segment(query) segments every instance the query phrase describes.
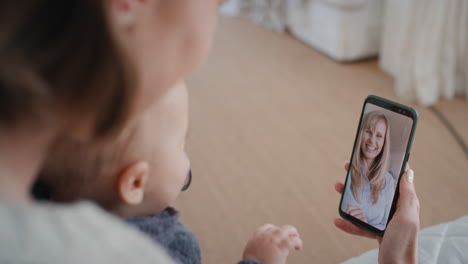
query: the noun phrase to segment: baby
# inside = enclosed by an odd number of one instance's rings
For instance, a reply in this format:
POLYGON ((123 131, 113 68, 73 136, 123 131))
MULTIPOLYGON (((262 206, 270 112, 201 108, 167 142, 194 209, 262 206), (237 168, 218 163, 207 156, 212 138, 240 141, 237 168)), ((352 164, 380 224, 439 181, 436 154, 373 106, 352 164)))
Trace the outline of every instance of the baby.
MULTIPOLYGON (((92 200, 108 211, 125 219, 129 223, 134 225, 166 249, 171 256, 179 263, 201 263, 199 244, 192 232, 178 221, 179 212, 171 206, 181 191, 187 189, 191 181, 190 164, 184 149, 188 124, 188 106, 187 91, 184 83, 180 83, 171 89, 149 108, 142 118, 131 124, 116 141, 84 145, 78 142, 58 142, 51 152, 39 178, 39 183, 47 187, 47 194, 52 201, 69 202, 83 199, 92 200)), ((278 227, 271 225, 264 225, 257 230, 245 248, 241 264, 252 263, 279 264, 285 263, 289 251, 293 249, 298 250, 302 247, 302 242, 296 229, 291 226, 278 227)))

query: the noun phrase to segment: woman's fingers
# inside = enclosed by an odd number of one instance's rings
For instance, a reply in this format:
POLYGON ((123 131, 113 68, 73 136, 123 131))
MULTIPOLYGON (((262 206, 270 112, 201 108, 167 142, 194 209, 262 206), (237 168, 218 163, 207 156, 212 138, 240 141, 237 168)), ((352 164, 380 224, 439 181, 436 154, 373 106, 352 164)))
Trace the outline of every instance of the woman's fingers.
POLYGON ((342 194, 344 189, 344 183, 340 182, 336 182, 338 183, 335 183, 335 190, 340 194, 342 194))
POLYGON ((353 224, 352 223, 340 218, 336 219, 335 219, 334 223, 336 227, 350 234, 355 235, 366 237, 374 239, 378 238, 377 236, 356 226, 353 224))
POLYGON ((355 217, 362 221, 367 223, 367 220, 364 214, 362 214, 357 217, 355 217))
MULTIPOLYGON (((344 189, 344 183, 340 182, 336 182, 338 183, 335 183, 335 190, 340 194, 342 194, 344 189)), ((344 165, 345 170, 347 171, 349 167, 349 161, 346 161, 344 165)))
POLYGON ((363 220, 365 216, 364 212, 362 211, 364 210, 358 209, 351 209, 348 214, 349 214, 359 219, 363 220))
POLYGON ((348 204, 348 208, 347 213, 358 219, 360 219, 362 221, 367 222, 367 218, 366 218, 364 210, 362 210, 362 208, 348 204))
POLYGON ((351 210, 350 210, 348 214, 349 214, 357 218, 361 218, 364 214, 362 210, 357 209, 353 209, 351 210))
POLYGON ((354 211, 356 210, 363 211, 362 208, 358 207, 359 206, 354 206, 349 203, 348 204, 348 211, 354 211))
POLYGON ((419 201, 415 189, 413 182, 414 180, 414 174, 413 170, 409 169, 402 177, 403 177, 400 183, 400 196, 398 202, 397 209, 394 215, 404 216, 408 220, 414 222, 419 228, 419 201))
MULTIPOLYGON (((335 185, 335 190, 340 194, 342 194, 344 189, 344 183, 340 182, 336 182, 335 185)), ((345 170, 347 171, 349 167, 349 163, 347 160, 344 165, 345 170)))

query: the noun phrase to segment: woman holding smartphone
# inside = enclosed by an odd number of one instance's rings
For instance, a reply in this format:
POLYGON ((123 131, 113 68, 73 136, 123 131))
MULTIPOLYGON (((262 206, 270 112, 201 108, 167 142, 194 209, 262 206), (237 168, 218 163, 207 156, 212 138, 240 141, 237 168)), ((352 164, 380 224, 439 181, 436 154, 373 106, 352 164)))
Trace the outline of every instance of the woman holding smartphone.
POLYGON ((390 159, 390 124, 386 116, 380 111, 372 111, 365 114, 358 139, 359 145, 354 154, 353 162, 351 168, 351 181, 348 181, 344 198, 343 211, 381 230, 386 226, 395 188, 395 182, 393 177, 388 171, 390 159))
MULTIPOLYGON (((122 131, 122 127, 140 117, 146 108, 175 83, 191 74, 207 56, 216 19, 219 0, 67 0, 5 0, 0 10, 0 259, 1 263, 173 263, 151 241, 90 204, 59 205, 35 203, 30 196, 30 188, 52 144, 67 137, 85 141, 112 140, 122 131)), ((411 179, 400 185, 400 197, 397 210, 382 240, 378 238, 380 248, 379 257, 382 263, 407 263, 416 259, 417 232, 419 228, 419 206, 411 179)), ((373 235, 339 218, 334 224, 348 233, 375 238, 373 235)), ((335 189, 342 193, 343 185, 338 182, 335 189)))

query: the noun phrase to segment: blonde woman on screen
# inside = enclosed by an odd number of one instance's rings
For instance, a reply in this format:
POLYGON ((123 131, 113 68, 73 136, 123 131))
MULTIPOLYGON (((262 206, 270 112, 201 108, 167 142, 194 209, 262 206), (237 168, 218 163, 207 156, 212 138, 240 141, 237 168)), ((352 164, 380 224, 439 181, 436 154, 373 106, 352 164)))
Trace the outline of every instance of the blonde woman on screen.
POLYGON ((351 169, 351 178, 346 187, 347 190, 344 197, 343 210, 349 214, 381 230, 385 228, 393 197, 393 193, 395 188, 395 182, 392 176, 388 171, 390 156, 390 125, 385 115, 379 111, 372 111, 365 114, 358 139, 359 145, 354 154, 351 169))

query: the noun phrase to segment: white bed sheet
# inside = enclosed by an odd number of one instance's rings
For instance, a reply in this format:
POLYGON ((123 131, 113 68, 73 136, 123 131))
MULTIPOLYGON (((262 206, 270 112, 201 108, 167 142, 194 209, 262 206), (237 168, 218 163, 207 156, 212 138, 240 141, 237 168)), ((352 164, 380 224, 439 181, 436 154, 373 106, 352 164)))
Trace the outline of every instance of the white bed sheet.
MULTIPOLYGON (((420 232, 418 244, 418 263, 425 264, 464 264, 468 263, 468 215, 453 221, 426 228, 420 232)), ((358 264, 377 263, 378 251, 375 249, 365 253, 360 256, 350 259, 341 264, 358 264)))

